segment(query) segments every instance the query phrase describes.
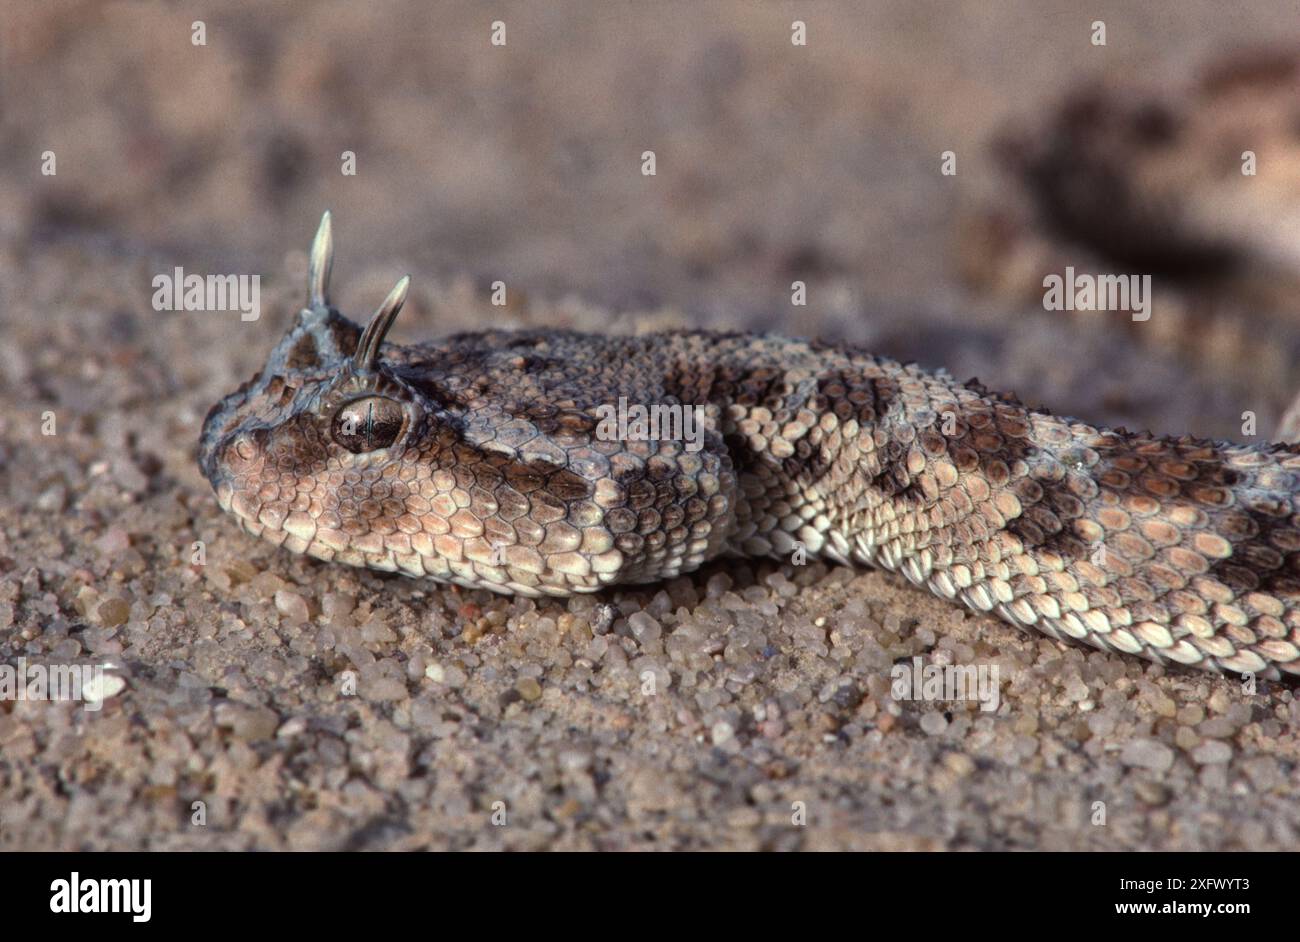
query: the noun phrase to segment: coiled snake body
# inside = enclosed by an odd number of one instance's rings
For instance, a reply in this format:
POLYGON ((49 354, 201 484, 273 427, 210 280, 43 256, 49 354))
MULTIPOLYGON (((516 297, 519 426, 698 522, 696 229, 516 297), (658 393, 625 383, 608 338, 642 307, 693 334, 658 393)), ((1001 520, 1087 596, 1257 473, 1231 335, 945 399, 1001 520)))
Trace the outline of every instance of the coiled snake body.
POLYGON ((677 332, 615 338, 552 330, 463 334, 407 347, 381 344, 406 295, 403 278, 364 330, 331 308, 326 297, 333 242, 327 213, 313 246, 309 303, 256 377, 213 407, 204 424, 198 459, 220 502, 250 532, 299 554, 508 593, 564 595, 672 577, 728 552, 752 556, 804 554, 887 567, 941 596, 1041 632, 1163 662, 1272 677, 1300 673, 1300 510, 1296 497, 1300 450, 1287 445, 1247 446, 1104 429, 1032 409, 973 385, 849 348, 761 335, 677 332), (601 435, 600 414, 620 401, 643 406, 701 406, 704 424, 699 442, 601 435))

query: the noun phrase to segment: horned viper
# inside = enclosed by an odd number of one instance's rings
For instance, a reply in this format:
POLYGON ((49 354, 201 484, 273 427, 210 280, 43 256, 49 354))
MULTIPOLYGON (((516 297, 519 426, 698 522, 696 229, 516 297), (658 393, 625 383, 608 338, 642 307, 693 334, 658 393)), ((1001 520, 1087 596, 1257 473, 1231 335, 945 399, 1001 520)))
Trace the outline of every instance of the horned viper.
POLYGON ((757 556, 804 553, 892 569, 941 596, 1055 637, 1164 662, 1273 677, 1300 673, 1300 519, 1300 447, 1243 445, 1109 430, 1026 407, 1013 398, 853 348, 766 335, 682 331, 619 338, 555 330, 483 331, 403 347, 383 342, 405 299, 408 278, 399 282, 364 329, 334 310, 327 297, 334 242, 327 212, 310 254, 308 303, 255 377, 211 408, 203 426, 198 460, 220 503, 249 532, 299 554, 507 593, 562 596, 672 577, 727 553, 757 556), (673 438, 628 440, 600 433, 599 409, 621 399, 645 405, 702 407, 701 448, 673 438))

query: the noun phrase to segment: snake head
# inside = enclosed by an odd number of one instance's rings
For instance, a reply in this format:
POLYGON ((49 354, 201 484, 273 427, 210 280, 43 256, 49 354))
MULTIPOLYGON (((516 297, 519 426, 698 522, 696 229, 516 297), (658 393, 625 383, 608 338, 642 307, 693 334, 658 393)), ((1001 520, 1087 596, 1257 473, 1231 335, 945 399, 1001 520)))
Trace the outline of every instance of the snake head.
POLYGON ((402 277, 363 329, 329 305, 328 286, 334 249, 329 212, 321 220, 310 256, 307 303, 257 375, 215 405, 205 419, 198 453, 199 466, 214 488, 221 507, 234 515, 246 530, 292 550, 331 559, 344 552, 354 552, 400 513, 406 488, 399 478, 410 475, 409 442, 431 440, 427 433, 436 407, 425 394, 406 383, 381 360, 381 346, 406 297, 410 278, 402 277))
POLYGON ((465 586, 533 596, 592 592, 619 581, 649 581, 688 570, 721 550, 730 528, 737 483, 719 433, 699 454, 682 440, 633 440, 600 431, 601 409, 622 400, 669 394, 655 391, 654 341, 629 337, 619 341, 562 331, 479 331, 408 346, 382 344, 406 296, 407 279, 400 281, 363 329, 338 313, 327 301, 333 239, 327 213, 310 255, 308 302, 258 375, 214 407, 204 424, 198 461, 222 508, 233 514, 246 531, 292 551, 360 567, 408 573, 465 586))

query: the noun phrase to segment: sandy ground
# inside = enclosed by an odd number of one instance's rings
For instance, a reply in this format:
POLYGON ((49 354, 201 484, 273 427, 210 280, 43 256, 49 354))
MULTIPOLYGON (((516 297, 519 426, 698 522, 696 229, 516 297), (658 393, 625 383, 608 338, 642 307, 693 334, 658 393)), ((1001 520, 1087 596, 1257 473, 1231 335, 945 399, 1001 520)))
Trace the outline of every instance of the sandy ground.
POLYGON ((206 408, 255 370, 302 300, 306 248, 322 208, 335 210, 337 304, 362 318, 405 270, 416 280, 396 341, 492 323, 632 331, 672 325, 760 328, 849 340, 980 380, 1091 421, 1235 437, 1247 409, 1267 428, 1290 396, 1245 361, 1215 372, 1106 319, 1066 320, 977 298, 958 276, 957 222, 972 204, 1013 199, 987 151, 997 129, 1101 71, 1167 83, 1215 48, 1296 34, 1300 16, 1275 3, 1222 12, 1216 4, 1011 4, 929 5, 894 0, 878 4, 503 4, 490 17, 473 5, 363 4, 15 4, 4 15, 0 152, 0 663, 109 663, 126 684, 95 713, 72 703, 0 701, 0 848, 281 848, 1266 849, 1300 844, 1300 700, 1284 685, 1257 689, 1059 644, 938 602, 885 573, 732 561, 664 585, 565 602, 516 600, 309 561, 250 539, 221 514, 192 457, 206 408), (263 275, 262 316, 154 311, 150 280, 175 268, 263 275), (890 666, 912 660, 997 667, 999 703, 899 701, 890 696, 890 666), (489 305, 486 286, 501 278, 511 289, 506 309, 489 305), (809 306, 789 306, 791 280, 808 281, 809 306), (1091 20, 1107 21, 1108 47, 1088 44, 1091 20), (488 45, 492 18, 507 23, 507 46, 488 45), (790 45, 793 19, 808 22, 808 46, 790 45), (957 177, 938 173, 943 150, 958 153, 957 177), (642 151, 656 151, 657 175, 641 175, 642 151), (357 175, 340 174, 341 152, 356 152, 357 175), (192 21, 205 21, 207 46, 191 45, 192 21), (42 152, 55 152, 57 175, 41 175, 42 152))

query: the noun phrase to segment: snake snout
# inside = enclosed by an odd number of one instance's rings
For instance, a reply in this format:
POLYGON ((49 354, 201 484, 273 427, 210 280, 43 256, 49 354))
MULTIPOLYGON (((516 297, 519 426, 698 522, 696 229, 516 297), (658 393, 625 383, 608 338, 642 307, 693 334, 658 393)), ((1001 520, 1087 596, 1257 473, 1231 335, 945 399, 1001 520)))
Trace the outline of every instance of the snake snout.
POLYGON ((262 428, 239 430, 229 434, 205 436, 200 451, 200 465, 205 476, 215 485, 222 480, 247 473, 265 457, 269 438, 269 430, 262 428))

